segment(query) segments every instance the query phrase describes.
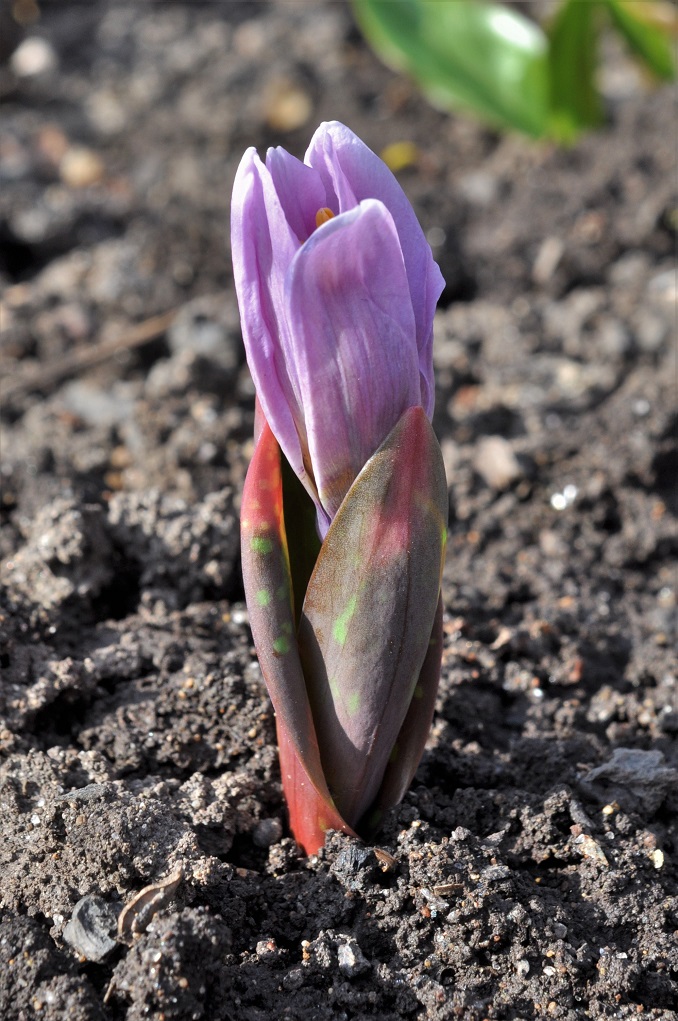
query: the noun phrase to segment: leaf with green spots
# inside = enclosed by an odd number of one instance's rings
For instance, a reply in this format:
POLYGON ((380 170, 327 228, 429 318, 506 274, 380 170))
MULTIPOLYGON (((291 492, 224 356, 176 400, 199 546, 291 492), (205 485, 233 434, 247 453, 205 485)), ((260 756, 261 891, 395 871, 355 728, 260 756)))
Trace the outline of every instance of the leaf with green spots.
POLYGON ((283 510, 283 496, 280 448, 264 419, 244 486, 241 513, 241 539, 243 576, 252 632, 261 668, 278 720, 295 752, 304 763, 308 776, 322 798, 331 803, 321 766, 316 735, 295 635, 295 625, 287 539, 283 510))
POLYGON ((408 715, 429 649, 439 598, 447 507, 447 490, 440 448, 422 408, 409 409, 360 473, 343 502, 325 538, 307 590, 298 630, 300 652, 319 746, 323 772, 339 813, 353 827, 376 800, 385 781, 391 790, 401 786, 402 775, 409 774, 414 749, 420 749, 420 730, 406 753, 408 767, 393 780, 388 772, 389 757, 408 715))
POLYGON ((354 594, 349 600, 348 605, 335 621, 333 627, 333 639, 340 645, 344 645, 347 637, 349 624, 355 612, 357 604, 357 596, 354 594))

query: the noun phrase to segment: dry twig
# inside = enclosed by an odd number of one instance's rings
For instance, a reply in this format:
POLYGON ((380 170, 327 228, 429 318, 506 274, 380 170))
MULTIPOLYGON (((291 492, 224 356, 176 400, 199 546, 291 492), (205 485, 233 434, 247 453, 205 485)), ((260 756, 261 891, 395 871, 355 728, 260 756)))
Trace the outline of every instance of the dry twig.
POLYGON ((175 319, 179 311, 175 309, 152 317, 134 326, 116 337, 89 345, 80 346, 56 362, 44 366, 40 366, 14 380, 5 383, 2 389, 2 401, 13 401, 31 392, 49 392, 56 384, 69 377, 107 361, 122 351, 130 351, 162 336, 175 319))

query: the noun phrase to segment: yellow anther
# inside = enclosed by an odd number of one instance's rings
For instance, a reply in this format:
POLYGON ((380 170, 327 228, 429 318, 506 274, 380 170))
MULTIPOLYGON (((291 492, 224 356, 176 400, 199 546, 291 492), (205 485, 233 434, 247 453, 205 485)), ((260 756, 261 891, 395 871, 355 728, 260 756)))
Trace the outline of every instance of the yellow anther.
POLYGON ((315 214, 316 227, 320 227, 334 217, 335 214, 327 207, 321 207, 315 214))

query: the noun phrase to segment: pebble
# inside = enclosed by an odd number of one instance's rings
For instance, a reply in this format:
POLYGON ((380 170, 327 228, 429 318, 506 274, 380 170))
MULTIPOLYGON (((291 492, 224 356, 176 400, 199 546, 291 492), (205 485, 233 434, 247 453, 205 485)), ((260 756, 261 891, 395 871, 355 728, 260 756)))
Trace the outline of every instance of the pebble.
POLYGON ((602 787, 609 798, 613 796, 616 801, 623 805, 630 798, 634 808, 642 808, 645 813, 651 813, 657 810, 668 793, 678 787, 678 770, 667 765, 661 751, 619 747, 614 749, 612 758, 607 762, 589 771, 584 781, 586 786, 602 787))
POLYGON ((72 188, 84 188, 99 183, 105 175, 104 163, 97 153, 85 147, 71 147, 64 155, 61 161, 59 169, 60 176, 63 183, 72 188))
POLYGON ((56 69, 58 62, 56 52, 47 40, 37 36, 28 36, 17 48, 11 57, 11 69, 18 78, 28 78, 47 73, 56 69))
POLYGON ((676 301, 678 301, 678 283, 675 268, 658 273, 652 277, 648 284, 648 292, 654 298, 675 308, 676 301))
POLYGON ((549 236, 542 242, 533 265, 532 276, 536 284, 545 285, 552 277, 556 271, 564 253, 565 247, 561 239, 554 236, 549 236))
POLYGON ((655 869, 661 869, 664 864, 664 852, 660 849, 656 849, 650 853, 651 860, 655 869))
POLYGON ((110 933, 116 930, 118 914, 114 907, 98 895, 87 895, 79 900, 75 906, 72 917, 65 927, 63 933, 63 938, 76 952, 90 961, 98 963, 104 961, 118 945, 110 933))
POLYGON ((278 842, 282 835, 282 822, 277 818, 272 818, 268 819, 263 819, 258 822, 253 832, 253 841, 256 847, 267 848, 278 842))
POLYGON ((239 331, 237 325, 228 321, 221 296, 207 295, 190 301, 180 310, 168 331, 167 337, 168 345, 172 354, 177 355, 187 352, 194 356, 201 356, 219 364, 222 369, 231 372, 237 371, 240 355, 239 331))
POLYGON ((508 441, 500 436, 488 436, 480 439, 477 446, 474 461, 474 468, 478 473, 491 488, 498 491, 506 488, 523 474, 521 466, 508 441))
POLYGON ((668 337, 670 328, 665 317, 654 313, 648 310, 639 310, 636 319, 636 337, 639 348, 650 355, 660 351, 668 337))
POLYGON ((499 186, 497 178, 489 173, 482 171, 467 173, 461 180, 458 187, 462 196, 473 205, 482 207, 490 205, 497 197, 499 186))
POLYGON ((264 118, 269 127, 275 131, 290 132, 302 127, 309 121, 313 112, 313 101, 307 92, 297 84, 286 79, 277 79, 270 83, 264 94, 264 107, 263 112, 264 118))
POLYGON ((125 388, 120 386, 107 392, 92 384, 77 380, 68 384, 62 388, 61 396, 65 406, 69 411, 90 426, 110 427, 128 420, 133 413, 134 403, 132 397, 124 393, 125 388))
POLYGON ((340 944, 337 949, 338 966, 340 971, 349 978, 359 975, 370 969, 370 963, 365 957, 357 943, 352 940, 351 942, 340 944))
POLYGON ((283 977, 282 982, 283 988, 288 991, 293 991, 298 989, 304 984, 305 976, 303 969, 300 967, 296 967, 291 970, 283 977))

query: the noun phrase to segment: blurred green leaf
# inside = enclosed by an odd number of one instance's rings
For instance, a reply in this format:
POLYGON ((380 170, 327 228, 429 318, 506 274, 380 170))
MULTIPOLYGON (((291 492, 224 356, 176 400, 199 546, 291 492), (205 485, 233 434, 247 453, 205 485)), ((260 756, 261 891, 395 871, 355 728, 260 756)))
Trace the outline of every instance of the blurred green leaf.
POLYGON ((650 71, 660 78, 669 80, 673 78, 675 73, 675 64, 670 40, 667 34, 671 31, 672 18, 674 28, 676 15, 675 9, 666 4, 652 2, 652 0, 606 0, 607 7, 613 22, 630 48, 642 61, 650 71))
POLYGON ((549 82, 546 38, 538 26, 507 6, 468 0, 353 0, 354 10, 361 29, 377 53, 388 63, 411 74, 435 104, 446 108, 465 107, 495 125, 517 129, 535 137, 543 135, 547 127, 549 82))
POLYGON ((601 3, 589 0, 565 0, 551 24, 549 31, 549 66, 551 95, 550 102, 551 107, 549 133, 560 142, 571 143, 584 128, 597 126, 602 120, 602 105, 595 83, 601 3))

